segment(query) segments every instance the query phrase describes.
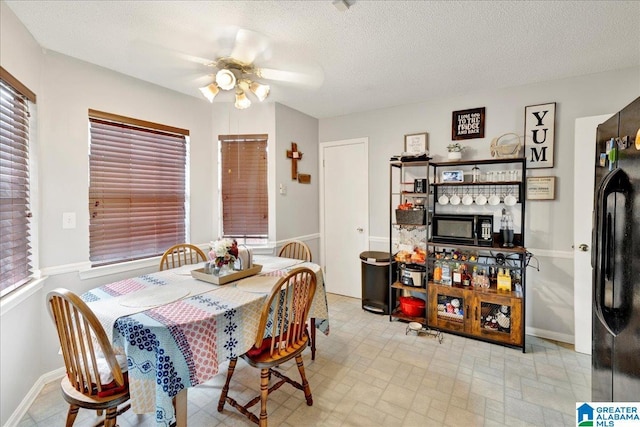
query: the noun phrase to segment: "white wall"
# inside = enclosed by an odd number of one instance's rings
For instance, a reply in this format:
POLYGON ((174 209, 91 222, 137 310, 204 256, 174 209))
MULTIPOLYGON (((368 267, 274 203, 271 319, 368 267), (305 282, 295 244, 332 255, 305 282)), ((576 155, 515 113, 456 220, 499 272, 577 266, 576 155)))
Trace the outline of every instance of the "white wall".
POLYGON ((314 261, 319 259, 319 214, 318 125, 318 120, 281 104, 276 104, 276 151, 272 154, 278 158, 279 166, 276 171, 276 185, 283 184, 287 189, 286 194, 280 194, 277 187, 275 199, 277 204, 277 239, 280 244, 288 239, 303 238, 310 247, 314 261), (298 173, 311 174, 311 182, 307 185, 291 179, 291 160, 286 157, 286 151, 291 149, 291 142, 296 142, 299 151, 303 153, 302 159, 298 161, 298 173))
MULTIPOLYGON (((361 137, 369 137, 369 170, 374 171, 387 171, 390 155, 401 153, 405 134, 428 131, 429 135, 429 149, 434 158, 443 160, 447 145, 451 143, 451 111, 486 106, 485 138, 462 141, 468 148, 464 158, 490 159, 489 146, 492 138, 508 132, 524 133, 524 106, 552 102, 556 102, 555 168, 530 170, 528 176, 557 176, 556 200, 552 201, 527 201, 526 238, 527 246, 540 261, 540 272, 528 269, 526 323, 528 331, 543 336, 572 342, 574 329, 573 314, 573 254, 572 250, 574 122, 575 118, 617 111, 637 97, 640 92, 640 71, 637 67, 611 72, 596 74, 486 92, 480 92, 449 98, 320 120, 320 142, 361 137)), ((388 250, 388 173, 370 173, 370 236, 372 249, 388 250)))

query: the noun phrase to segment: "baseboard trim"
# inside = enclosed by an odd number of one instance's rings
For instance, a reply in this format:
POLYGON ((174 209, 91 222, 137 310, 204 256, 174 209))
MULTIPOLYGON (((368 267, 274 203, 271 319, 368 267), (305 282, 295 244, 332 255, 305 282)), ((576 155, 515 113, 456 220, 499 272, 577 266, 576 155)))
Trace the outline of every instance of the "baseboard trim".
POLYGON ((575 339, 573 335, 566 334, 532 327, 525 327, 525 334, 529 335, 561 342, 571 344, 575 344, 575 339))
POLYGON ((65 374, 65 368, 61 366, 61 368, 48 372, 39 377, 13 413, 6 422, 3 427, 13 427, 18 425, 38 396, 46 384, 52 381, 62 378, 65 374))

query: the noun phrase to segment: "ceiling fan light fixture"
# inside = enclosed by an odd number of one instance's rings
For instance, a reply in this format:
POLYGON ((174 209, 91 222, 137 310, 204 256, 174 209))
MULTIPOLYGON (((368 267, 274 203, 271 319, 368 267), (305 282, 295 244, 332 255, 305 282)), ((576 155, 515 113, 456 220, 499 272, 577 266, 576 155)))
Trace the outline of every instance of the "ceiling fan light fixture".
POLYGON ((236 98, 235 107, 238 109, 245 109, 249 107, 250 107, 251 103, 250 99, 246 96, 245 92, 239 89, 237 90, 236 91, 236 98))
POLYGON ((265 85, 255 82, 251 82, 250 86, 249 87, 250 89, 261 102, 265 100, 268 96, 270 91, 270 87, 269 85, 265 85))
POLYGON ((206 97, 208 101, 212 103, 214 98, 218 94, 219 90, 218 86, 216 82, 214 82, 206 86, 199 88, 202 94, 206 97))
POLYGON ((236 84, 236 78, 233 72, 227 69, 222 69, 217 72, 215 81, 220 89, 226 90, 230 90, 234 88, 236 84))

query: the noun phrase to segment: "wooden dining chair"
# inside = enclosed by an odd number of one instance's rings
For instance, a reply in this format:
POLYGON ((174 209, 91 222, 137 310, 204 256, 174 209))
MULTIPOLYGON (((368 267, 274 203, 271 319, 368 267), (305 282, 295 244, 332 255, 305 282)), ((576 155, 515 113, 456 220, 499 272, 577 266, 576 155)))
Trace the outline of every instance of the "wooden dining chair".
POLYGON ((163 255, 160 262, 160 271, 178 267, 185 265, 196 264, 208 260, 205 254, 201 249, 194 245, 186 243, 182 243, 173 246, 166 250, 163 255))
POLYGON ((49 311, 56 328, 67 373, 60 383, 63 397, 69 406, 65 427, 72 427, 80 408, 96 410, 100 416, 103 410, 106 410, 105 420, 98 425, 114 427, 116 423, 116 417, 130 408, 128 403, 118 411, 118 407, 130 399, 126 356, 116 355, 99 320, 82 299, 71 291, 60 288, 48 293, 47 298, 49 311))
POLYGON ((310 387, 306 378, 301 353, 307 347, 309 340, 306 323, 316 286, 316 277, 314 272, 308 268, 296 268, 275 284, 262 309, 256 340, 253 348, 241 356, 249 365, 261 370, 260 394, 243 406, 228 395, 229 385, 237 363, 237 356, 230 360, 227 377, 218 405, 218 411, 222 412, 226 401, 252 421, 262 427, 267 427, 267 402, 268 394, 276 390, 286 382, 304 392, 307 405, 311 406, 313 402, 310 387), (273 368, 295 357, 302 382, 295 381, 273 368), (249 409, 259 402, 261 406, 259 418, 249 409), (278 377, 279 381, 269 387, 269 383, 272 375, 278 377))
MULTIPOLYGON (((283 245, 279 252, 278 256, 283 257, 297 259, 309 262, 313 261, 311 251, 307 244, 301 241, 296 240, 292 240, 283 245)), ((312 356, 312 360, 315 360, 316 346, 316 333, 315 318, 310 318, 310 345, 312 356)))
POLYGON ((288 242, 284 245, 283 245, 278 254, 279 257, 283 257, 297 259, 312 262, 312 256, 311 251, 307 244, 301 241, 294 240, 288 242))

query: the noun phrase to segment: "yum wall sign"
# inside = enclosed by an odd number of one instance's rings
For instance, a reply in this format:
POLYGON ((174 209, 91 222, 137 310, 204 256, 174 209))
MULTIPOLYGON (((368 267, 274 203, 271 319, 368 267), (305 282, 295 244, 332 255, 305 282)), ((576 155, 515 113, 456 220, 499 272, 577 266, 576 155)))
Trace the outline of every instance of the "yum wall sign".
POLYGON ((544 168, 550 168, 554 166, 555 117, 556 103, 548 103, 525 107, 525 153, 527 157, 527 169, 544 168))

